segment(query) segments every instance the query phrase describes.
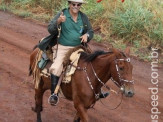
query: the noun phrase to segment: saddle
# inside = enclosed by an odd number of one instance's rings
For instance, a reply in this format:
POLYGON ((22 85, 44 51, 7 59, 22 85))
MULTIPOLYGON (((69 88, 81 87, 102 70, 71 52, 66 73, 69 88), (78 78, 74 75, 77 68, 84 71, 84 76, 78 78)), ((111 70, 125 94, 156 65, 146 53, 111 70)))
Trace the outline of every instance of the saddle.
MULTIPOLYGON (((68 51, 64 58, 63 64, 64 68, 62 69, 64 69, 63 73, 64 71, 64 76, 62 82, 67 83, 69 83, 71 81, 71 77, 74 73, 78 64, 78 63, 80 56, 81 52, 87 51, 86 50, 84 46, 79 46, 74 48, 73 48, 68 51)), ((51 50, 50 49, 45 52, 40 53, 42 56, 41 55, 39 60, 38 58, 38 64, 37 62, 38 67, 40 70, 40 76, 49 77, 50 77, 49 69, 52 64, 52 60, 53 54, 51 50)))
MULTIPOLYGON (((37 89, 39 85, 40 81, 40 79, 42 76, 46 77, 50 77, 49 69, 52 64, 53 56, 53 54, 51 48, 48 48, 48 50, 44 52, 41 50, 38 51, 38 53, 35 64, 33 74, 34 75, 35 87, 37 89)), ((83 46, 79 46, 72 49, 67 53, 64 59, 64 60, 63 64, 65 68, 64 67, 65 71, 69 74, 65 75, 65 76, 69 76, 69 78, 65 78, 65 77, 64 78, 63 82, 68 83, 69 83, 71 79, 70 77, 75 71, 74 66, 73 67, 71 62, 70 64, 70 58, 69 58, 71 54, 81 48, 82 49, 86 52, 90 53, 95 51, 98 50, 108 50, 108 48, 104 46, 102 48, 101 45, 97 45, 96 42, 94 45, 94 42, 90 42, 88 43, 87 44, 87 48, 83 46), (74 72, 69 73, 67 72, 70 71, 70 68, 72 68, 74 72)), ((76 60, 78 59, 73 59, 76 60)))

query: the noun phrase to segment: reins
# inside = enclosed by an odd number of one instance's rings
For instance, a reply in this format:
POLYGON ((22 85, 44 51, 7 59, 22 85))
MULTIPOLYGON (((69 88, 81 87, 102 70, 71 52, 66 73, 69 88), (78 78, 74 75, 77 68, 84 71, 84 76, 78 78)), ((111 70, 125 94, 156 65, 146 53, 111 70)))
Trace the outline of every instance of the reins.
POLYGON ((104 84, 101 80, 97 75, 92 65, 92 63, 90 63, 91 65, 92 70, 94 74, 97 79, 103 86, 109 90, 110 90, 110 88, 104 84))
POLYGON ((108 106, 102 102, 101 98, 100 101, 102 104, 103 105, 107 107, 108 109, 113 110, 117 109, 121 104, 122 103, 123 95, 121 92, 121 99, 119 103, 116 107, 112 108, 109 107, 111 106, 108 106))
POLYGON ((58 47, 58 40, 60 36, 61 32, 61 25, 58 25, 58 32, 57 41, 57 45, 56 43, 57 47, 55 55, 55 57, 52 57, 55 59, 57 57, 58 47))
MULTIPOLYGON (((121 88, 118 93, 103 83, 99 77, 97 75, 92 65, 92 63, 90 63, 91 65, 92 70, 95 76, 100 83, 106 88, 110 91, 114 93, 119 94, 120 91, 121 93, 121 88)), ((121 99, 120 103, 115 107, 113 108, 111 108, 103 103, 101 100, 100 98, 100 101, 101 103, 109 109, 112 110, 114 110, 118 108, 122 102, 123 96, 122 92, 121 95, 122 96, 121 99)))
MULTIPOLYGON (((103 83, 99 77, 97 75, 92 65, 92 63, 90 63, 91 65, 92 70, 95 76, 100 83, 106 88, 110 91, 114 93, 119 94, 119 92, 121 92, 121 88, 118 93, 103 83)), ((111 108, 104 104, 101 100, 100 98, 100 101, 103 105, 107 107, 111 110, 117 109, 120 105, 122 102, 123 96, 122 92, 121 95, 122 96, 121 99, 120 103, 115 107, 113 108, 111 108)))

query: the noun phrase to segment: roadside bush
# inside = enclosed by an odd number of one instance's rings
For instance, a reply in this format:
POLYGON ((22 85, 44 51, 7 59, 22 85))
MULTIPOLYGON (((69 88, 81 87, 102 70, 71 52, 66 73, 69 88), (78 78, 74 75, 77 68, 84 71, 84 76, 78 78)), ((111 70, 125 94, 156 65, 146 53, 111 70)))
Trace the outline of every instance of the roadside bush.
POLYGON ((113 14, 109 17, 109 18, 111 25, 112 34, 114 34, 120 37, 120 38, 124 38, 130 42, 133 43, 133 40, 144 40, 149 42, 150 43, 162 43, 163 45, 162 39, 163 41, 163 25, 160 19, 158 17, 156 20, 156 17, 152 11, 147 8, 145 8, 140 0, 134 1, 136 0, 129 0, 131 1, 127 1, 121 6, 117 7, 113 14))

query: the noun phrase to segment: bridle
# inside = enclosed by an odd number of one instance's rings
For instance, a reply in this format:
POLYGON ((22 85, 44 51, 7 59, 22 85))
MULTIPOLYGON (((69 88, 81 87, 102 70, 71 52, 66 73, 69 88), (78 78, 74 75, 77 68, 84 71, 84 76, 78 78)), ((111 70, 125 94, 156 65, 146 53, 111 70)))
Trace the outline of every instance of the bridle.
MULTIPOLYGON (((116 59, 114 60, 115 64, 115 65, 119 79, 120 82, 123 82, 121 81, 134 84, 134 80, 130 80, 122 79, 120 73, 119 72, 119 68, 117 62, 118 61, 123 61, 130 62, 130 58, 125 58, 127 59, 116 59)), ((96 99, 99 99, 99 93, 95 93, 95 91, 93 87, 92 83, 88 75, 87 70, 87 66, 83 68, 82 68, 78 66, 77 67, 72 64, 71 65, 75 67, 79 70, 83 70, 85 72, 87 80, 88 80, 90 87, 93 91, 96 99)), ((102 82, 102 81, 97 75, 97 74, 94 69, 92 63, 90 63, 92 70, 94 75, 98 81, 99 82, 101 83, 103 87, 108 88, 106 89, 111 90, 111 88, 110 88, 102 82)), ((112 76, 111 79, 120 89, 121 92, 122 90, 122 94, 123 93, 125 89, 124 88, 124 84, 120 84, 115 80, 114 80, 112 76)))
MULTIPOLYGON (((130 80, 122 79, 120 74, 118 64, 117 62, 119 61, 123 61, 130 62, 130 58, 125 58, 127 59, 116 59, 114 60, 116 69, 118 76, 120 82, 122 82, 122 81, 127 83, 131 83, 134 84, 134 80, 130 80)), ((99 93, 95 93, 95 91, 93 87, 92 83, 88 75, 87 70, 87 66, 83 68, 82 68, 78 66, 77 67, 72 64, 71 65, 75 67, 79 70, 83 70, 85 72, 87 80, 88 80, 90 87, 92 90, 95 96, 96 100, 100 99, 99 98, 99 93)), ((91 67, 94 75, 98 81, 99 82, 101 83, 103 87, 107 88, 107 89, 116 93, 117 95, 119 92, 118 93, 116 92, 106 85, 105 84, 97 75, 97 74, 94 69, 92 63, 90 62, 91 67)), ((112 76, 111 79, 120 89, 121 93, 123 93, 125 89, 124 88, 124 84, 120 84, 115 80, 114 80, 112 76)), ((110 108, 108 109, 113 110, 119 107, 122 102, 123 95, 122 95, 120 103, 115 107, 114 108, 110 108)), ((101 102, 104 106, 109 107, 105 105, 102 103, 102 102, 101 100, 101 102)))
MULTIPOLYGON (((123 61, 130 62, 130 58, 125 58, 127 59, 116 59, 114 60, 116 68, 116 69, 120 83, 124 82, 134 84, 134 80, 130 80, 122 79, 119 71, 118 63, 116 62, 121 61, 123 61)), ((114 81, 113 77, 111 77, 111 80, 119 87, 122 92, 124 92, 124 84, 119 84, 115 79, 114 81)))
MULTIPOLYGON (((109 86, 107 86, 100 80, 95 71, 92 65, 91 63, 91 66, 94 74, 97 79, 104 87, 113 92, 117 94, 120 92, 121 92, 121 99, 119 103, 120 104, 118 104, 114 107, 112 108, 106 105, 100 100, 101 103, 106 107, 111 110, 117 109, 121 104, 122 103, 123 95, 123 94, 125 90, 124 84, 122 84, 122 85, 117 82, 117 81, 112 78, 114 77, 111 77, 111 79, 120 89, 118 93, 110 88, 107 87, 109 86)), ((116 69, 118 76, 120 82, 123 82, 121 81, 134 84, 134 80, 130 80, 122 79, 120 74, 118 65, 117 61, 123 61, 130 62, 130 58, 125 58, 127 59, 116 59, 114 60, 116 69)), ((96 97, 96 94, 95 95, 96 97)))

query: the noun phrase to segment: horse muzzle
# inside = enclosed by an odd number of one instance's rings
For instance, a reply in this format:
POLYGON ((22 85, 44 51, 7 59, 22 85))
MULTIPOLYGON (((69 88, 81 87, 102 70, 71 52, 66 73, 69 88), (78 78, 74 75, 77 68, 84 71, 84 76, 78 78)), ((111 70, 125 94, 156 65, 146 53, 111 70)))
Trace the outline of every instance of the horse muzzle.
POLYGON ((134 93, 135 94, 133 89, 128 89, 123 86, 120 88, 121 93, 122 93, 127 97, 133 97, 134 93))
POLYGON ((132 90, 128 90, 130 91, 127 91, 124 93, 126 97, 133 97, 134 93, 132 90))

